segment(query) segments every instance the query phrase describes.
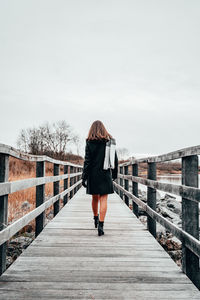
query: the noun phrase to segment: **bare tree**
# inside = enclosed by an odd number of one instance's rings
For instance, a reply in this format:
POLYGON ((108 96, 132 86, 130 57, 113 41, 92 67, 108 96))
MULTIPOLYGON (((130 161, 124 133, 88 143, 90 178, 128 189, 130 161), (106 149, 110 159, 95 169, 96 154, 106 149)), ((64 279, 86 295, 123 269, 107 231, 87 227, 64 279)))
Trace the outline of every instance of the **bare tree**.
POLYGON ((60 158, 64 157, 65 153, 66 153, 68 144, 73 143, 77 146, 77 144, 80 139, 78 135, 73 133, 71 126, 64 121, 59 121, 51 125, 47 121, 45 124, 41 125, 37 128, 34 127, 26 129, 22 129, 18 137, 17 141, 17 145, 19 149, 25 152, 35 154, 57 155, 60 158))
POLYGON ((27 130, 23 129, 22 129, 19 136, 18 135, 17 142, 17 147, 21 149, 22 151, 27 153, 28 151, 29 140, 29 136, 27 130))
POLYGON ((83 145, 83 141, 78 134, 75 134, 73 138, 73 142, 76 147, 77 155, 80 156, 81 145, 82 146, 83 145))
POLYGON ((123 160, 128 158, 129 154, 129 152, 127 148, 118 148, 116 149, 119 160, 123 160))

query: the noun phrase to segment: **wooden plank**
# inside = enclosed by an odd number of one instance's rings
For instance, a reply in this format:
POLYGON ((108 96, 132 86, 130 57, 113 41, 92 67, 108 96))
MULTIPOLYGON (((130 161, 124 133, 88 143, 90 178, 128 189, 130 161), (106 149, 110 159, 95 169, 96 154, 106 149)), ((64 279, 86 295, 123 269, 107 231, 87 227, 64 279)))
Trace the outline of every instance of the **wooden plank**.
POLYGON ((128 192, 120 186, 118 184, 118 188, 124 192, 122 193, 127 193, 130 198, 140 206, 142 207, 144 211, 158 222, 167 229, 181 241, 184 239, 185 245, 194 253, 198 256, 200 257, 200 241, 195 238, 191 235, 174 224, 168 220, 152 209, 146 204, 141 200, 133 195, 129 192, 128 192))
POLYGON ((55 176, 48 176, 44 177, 32 178, 21 180, 14 181, 10 182, 0 183, 0 196, 2 195, 14 193, 14 192, 22 190, 29 188, 47 183, 54 182, 56 182, 60 180, 65 179, 69 177, 74 177, 81 173, 76 173, 69 175, 67 174, 55 176))
POLYGON ((198 146, 189 147, 181 149, 165 154, 143 158, 140 159, 130 158, 128 162, 123 163, 119 165, 120 167, 123 166, 129 165, 135 163, 139 163, 144 162, 148 163, 149 162, 163 162, 178 159, 189 156, 194 155, 200 155, 200 145, 196 145, 198 146))
MULTIPOLYGON (((57 290, 49 288, 45 290, 44 289, 39 291, 35 290, 30 294, 27 290, 23 290, 15 292, 14 291, 10 292, 10 296, 9 299, 35 299, 39 297, 42 299, 105 299, 131 299, 135 300, 141 299, 145 300, 150 299, 182 299, 200 299, 195 297, 191 291, 181 291, 183 292, 177 291, 168 291, 167 296, 165 291, 160 292, 151 290, 151 292, 143 290, 144 291, 134 291, 134 296, 132 291, 128 290, 122 290, 119 295, 119 290, 114 290, 102 289, 96 290, 98 289, 92 290, 61 290, 63 289, 57 290)), ((6 297, 3 299, 8 299, 6 291, 2 291, 0 295, 2 297, 6 297)))
POLYGON ((114 290, 118 291, 118 294, 122 290, 147 291, 151 292, 152 291, 161 291, 161 290, 166 292, 171 291, 189 291, 193 290, 193 286, 190 284, 181 285, 176 283, 150 283, 152 284, 144 283, 133 283, 131 284, 123 282, 119 283, 109 283, 111 282, 103 283, 98 283, 76 282, 76 285, 72 282, 66 282, 62 281, 56 282, 56 286, 53 282, 23 282, 18 281, 17 284, 14 282, 0 282, 0 290, 4 290, 9 291, 9 289, 14 290, 36 290, 34 289, 41 290, 45 290, 50 288, 56 290, 93 290, 114 290))
POLYGON ((45 162, 55 163, 61 165, 76 166, 82 168, 83 166, 64 161, 57 160, 52 158, 45 155, 33 155, 21 152, 13 147, 0 143, 0 153, 3 154, 9 155, 22 160, 36 162, 47 161, 45 162))
POLYGON ((75 186, 76 185, 80 184, 80 182, 77 182, 76 184, 66 190, 55 196, 46 201, 38 207, 33 210, 25 215, 24 216, 8 226, 8 227, 0 231, 0 245, 1 245, 9 239, 17 232, 31 221, 37 217, 39 215, 45 210, 52 205, 61 197, 62 197, 71 191, 75 186))
POLYGON ((116 193, 108 196, 108 213, 105 220, 105 232, 104 236, 99 237, 93 223, 91 205, 91 196, 85 194, 85 189, 81 188, 76 194, 63 208, 52 221, 47 224, 44 229, 31 244, 21 255, 4 273, 0 278, 0 299, 39 299, 136 299, 199 299, 199 291, 152 236, 144 227, 131 211, 116 193), (125 229, 112 229, 119 224, 125 229), (80 206, 78 216, 76 210, 80 206))
POLYGON ((154 188, 158 190, 184 197, 188 199, 189 200, 199 203, 200 201, 200 190, 199 188, 191 187, 183 185, 179 185, 168 183, 159 182, 155 180, 152 180, 140 177, 128 175, 125 175, 119 174, 119 177, 125 179, 145 185, 149 187, 154 188))

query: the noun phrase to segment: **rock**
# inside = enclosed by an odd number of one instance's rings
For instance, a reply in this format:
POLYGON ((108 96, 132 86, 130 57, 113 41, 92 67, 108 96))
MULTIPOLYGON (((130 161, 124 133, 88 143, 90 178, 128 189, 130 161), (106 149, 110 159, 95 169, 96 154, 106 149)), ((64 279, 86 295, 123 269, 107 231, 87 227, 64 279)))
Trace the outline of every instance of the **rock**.
POLYGON ((30 225, 26 225, 25 230, 26 233, 32 233, 33 231, 33 226, 29 224, 30 225))
POLYGON ((168 252, 172 259, 180 266, 181 264, 182 251, 181 250, 178 250, 174 251, 170 251, 168 252))
POLYGON ((143 191, 139 189, 138 191, 138 195, 139 199, 145 202, 147 202, 147 192, 145 191, 143 191))
POLYGON ((175 201, 176 197, 171 195, 167 193, 166 193, 164 197, 164 201, 165 199, 166 201, 172 199, 174 199, 175 201))
POLYGON ((161 199, 161 195, 157 190, 156 195, 157 202, 158 200, 160 203, 161 199))
POLYGON ((7 249, 6 267, 9 267, 13 262, 23 251, 23 250, 27 248, 33 240, 34 238, 35 233, 33 232, 29 233, 24 233, 27 235, 27 234, 30 236, 27 236, 21 235, 13 238, 8 242, 7 249))
MULTIPOLYGON (((157 190, 156 197, 157 201, 156 206, 156 211, 171 222, 180 227, 182 223, 181 218, 181 210, 182 210, 180 202, 175 199, 177 198, 167 193, 162 198, 160 194, 157 190)), ((177 265, 181 266, 181 242, 175 237, 164 227, 157 222, 157 240, 168 253, 177 264, 177 265)), ((139 206, 139 218, 142 223, 145 224, 147 223, 147 219, 146 212, 142 209, 139 206)), ((139 190, 138 194, 140 199, 144 202, 146 203, 147 196, 147 192, 139 190)))
POLYGON ((142 215, 142 216, 139 217, 139 220, 144 224, 148 223, 147 222, 147 216, 142 215))
POLYGON ((30 204, 27 200, 23 202, 21 206, 21 209, 26 210, 30 209, 30 204))
POLYGON ((178 214, 180 216, 182 212, 182 210, 181 203, 179 202, 175 199, 168 199, 166 202, 167 207, 173 212, 176 214, 178 214))

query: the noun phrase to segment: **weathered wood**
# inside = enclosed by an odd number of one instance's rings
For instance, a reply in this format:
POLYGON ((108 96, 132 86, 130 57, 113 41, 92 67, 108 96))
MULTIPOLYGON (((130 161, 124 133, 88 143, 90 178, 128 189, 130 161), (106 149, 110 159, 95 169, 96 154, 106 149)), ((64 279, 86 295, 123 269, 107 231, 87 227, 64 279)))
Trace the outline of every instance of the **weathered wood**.
POLYGON ((160 182, 153 180, 148 179, 140 177, 128 175, 125 175, 119 174, 119 177, 125 179, 139 183, 150 187, 159 190, 177 195, 199 203, 200 201, 200 189, 198 188, 181 185, 172 184, 160 182))
MULTIPOLYGON (((113 184, 114 190, 119 196, 120 192, 120 191, 115 184, 114 186, 113 184)), ((118 185, 119 183, 119 177, 118 177, 114 180, 118 185)), ((117 172, 119 175, 120 170, 119 166, 118 168, 118 172, 117 172)))
POLYGON ((9 239, 16 233, 25 226, 29 223, 39 215, 45 210, 52 205, 59 199, 63 197, 68 193, 70 193, 73 188, 77 185, 81 183, 79 182, 78 181, 75 185, 70 187, 66 190, 53 197, 46 201, 38 207, 33 210, 25 215, 24 216, 8 226, 8 227, 0 231, 0 245, 1 245, 9 239))
MULTIPOLYGON (((58 198, 58 200, 54 203, 53 208, 54 218, 59 211, 60 209, 60 198, 58 198)), ((55 197, 58 193, 59 194, 60 183, 61 182, 57 181, 53 183, 53 193, 55 197)), ((59 169, 59 164, 54 164, 54 176, 55 176, 59 175, 60 167, 59 169)))
MULTIPOLYGON (((129 181, 126 179, 124 179, 124 186, 127 191, 129 191, 129 181)), ((125 193, 125 203, 129 208, 129 199, 127 195, 125 193)), ((128 166, 125 166, 124 169, 124 174, 127 175, 128 175, 128 166)))
MULTIPOLYGON (((74 178, 74 182, 75 184, 78 180, 78 178, 76 175, 74 178)), ((74 172, 77 173, 78 172, 77 167, 74 167, 74 172)), ((77 187, 74 189, 74 193, 76 193, 78 189, 78 187, 77 187)))
POLYGON ((4 273, 0 278, 0 299, 54 299, 134 299, 174 299, 198 299, 200 293, 187 277, 171 259, 161 246, 144 227, 120 198, 115 194, 109 194, 108 209, 105 221, 105 236, 99 237, 93 223, 91 207, 91 197, 85 194, 85 189, 80 189, 74 197, 73 201, 69 201, 53 220, 48 223, 40 234, 22 254, 4 273), (115 222, 126 228, 122 231, 112 229, 115 222), (138 225, 139 231, 130 232, 127 223, 133 228, 138 225), (63 225, 67 228, 68 223, 74 227, 70 229, 63 229, 63 225), (77 207, 81 207, 78 215, 77 207))
MULTIPOLYGON (((45 184, 41 184, 43 185, 36 186, 36 207, 37 207, 44 203, 45 199, 45 184)), ((45 211, 44 211, 38 216, 37 216, 35 221, 36 223, 35 232, 35 236, 36 236, 43 230, 45 222, 45 211)), ((45 175, 45 162, 37 162, 36 165, 36 177, 44 177, 45 175)))
MULTIPOLYGON (((133 181, 132 182, 132 191, 133 195, 137 197, 138 199, 138 183, 133 181)), ((138 176, 138 164, 132 164, 132 175, 134 176, 138 176)), ((139 216, 138 211, 138 206, 133 200, 132 204, 132 208, 133 212, 136 216, 137 217, 139 216)))
POLYGON ((198 256, 200 257, 200 242, 191 235, 174 224, 172 223, 155 211, 141 200, 129 192, 128 192, 123 188, 119 185, 118 184, 118 188, 124 193, 128 193, 126 194, 135 202, 140 206, 141 206, 144 211, 158 222, 167 229, 181 241, 184 239, 185 241, 185 245, 194 253, 198 256))
MULTIPOLYGON (((74 183, 74 177, 70 177, 70 185, 71 187, 74 183)), ((70 175, 74 173, 74 167, 72 166, 70 166, 70 175)), ((70 195, 70 200, 74 195, 74 190, 71 190, 70 195)))
MULTIPOLYGON (((199 239, 199 207, 198 203, 191 201, 184 197, 182 197, 182 228, 191 235, 198 239, 199 239)), ((182 247, 182 268, 189 278, 194 282, 196 286, 200 289, 200 278, 199 261, 199 257, 192 252, 185 244, 185 240, 183 238, 182 247)), ((191 156, 182 158, 182 184, 188 186, 198 187, 198 156, 195 155, 191 156)))
MULTIPOLYGON (((64 168, 64 174, 70 175, 69 174, 69 166, 65 165, 64 168)), ((68 187, 68 176, 67 179, 64 179, 64 189, 65 191, 68 187)), ((68 194, 66 194, 63 199, 63 204, 65 205, 68 201, 68 194)))
MULTIPOLYGON (((156 211, 156 189, 154 189, 150 187, 148 187, 147 194, 147 205, 152 208, 152 209, 156 211)), ((152 217, 148 215, 147 218, 147 227, 150 233, 156 238, 156 222, 152 217)), ((156 163, 148 163, 148 179, 155 180, 156 180, 156 163)))
MULTIPOLYGON (((123 186, 123 180, 121 176, 120 178, 120 186, 124 187, 123 186)), ((118 168, 120 169, 120 173, 119 174, 123 175, 123 167, 118 168)), ((120 196, 123 201, 123 193, 120 189, 120 196)))
POLYGON ((147 162, 145 163, 152 162, 163 162, 177 159, 181 159, 179 158, 195 155, 200 155, 200 145, 196 145, 198 146, 189 147, 181 149, 161 155, 148 157, 139 159, 131 158, 130 158, 128 162, 123 163, 118 166, 122 166, 129 165, 136 163, 142 163, 147 162))
MULTIPOLYGON (((5 196, 0 196, 0 228, 1 232, 7 225, 8 217, 8 195, 3 195, 5 196)), ((9 175, 9 156, 4 154, 0 154, 0 182, 3 182, 8 181, 9 175)), ((0 247, 0 274, 1 274, 5 271, 6 267, 6 250, 7 246, 5 241, 0 247)))
POLYGON ((33 155, 25 153, 22 152, 10 146, 0 143, 0 153, 3 154, 9 155, 13 157, 18 158, 22 160, 36 162, 44 161, 61 165, 76 166, 80 166, 78 167, 82 168, 82 165, 78 165, 68 162, 64 161, 56 160, 45 155, 33 155))
POLYGON ((56 176, 48 176, 44 177, 32 178, 21 180, 14 181, 10 182, 0 183, 0 196, 7 194, 9 194, 32 187, 40 185, 47 183, 54 182, 70 177, 74 177, 82 173, 79 173, 75 174, 67 174, 56 176))

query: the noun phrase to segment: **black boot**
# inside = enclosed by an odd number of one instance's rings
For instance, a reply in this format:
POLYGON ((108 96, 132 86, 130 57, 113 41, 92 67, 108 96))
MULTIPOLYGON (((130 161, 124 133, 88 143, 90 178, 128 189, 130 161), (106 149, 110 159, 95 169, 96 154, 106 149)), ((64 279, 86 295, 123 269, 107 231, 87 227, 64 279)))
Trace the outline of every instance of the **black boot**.
POLYGON ((104 221, 99 221, 98 228, 98 234, 99 236, 104 235, 103 227, 104 223, 104 221))
POLYGON ((98 216, 94 216, 94 224, 96 229, 97 227, 97 226, 99 222, 99 217, 98 216))

